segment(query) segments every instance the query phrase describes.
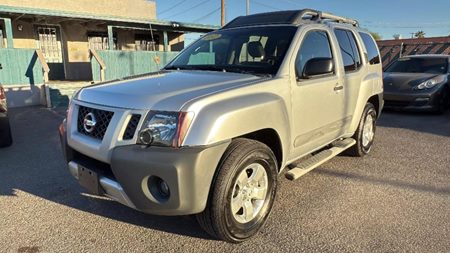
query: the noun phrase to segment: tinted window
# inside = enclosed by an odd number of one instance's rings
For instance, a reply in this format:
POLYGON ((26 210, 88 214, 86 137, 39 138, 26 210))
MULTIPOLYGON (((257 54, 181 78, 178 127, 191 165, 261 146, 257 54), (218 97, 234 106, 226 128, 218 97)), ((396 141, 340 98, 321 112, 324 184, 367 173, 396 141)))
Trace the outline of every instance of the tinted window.
POLYGON ((366 33, 360 33, 360 35, 366 48, 368 55, 369 62, 371 65, 378 64, 381 62, 377 47, 377 46, 371 36, 372 35, 370 35, 366 33))
POLYGON ((355 38, 352 32, 346 30, 336 29, 335 32, 340 48, 341 53, 344 63, 345 71, 352 71, 358 69, 361 64, 361 59, 355 38))
POLYGON ((395 61, 387 68, 385 72, 392 72, 415 73, 426 73, 439 74, 443 74, 447 73, 448 63, 448 59, 443 57, 435 58, 401 58, 395 61))
POLYGON ((315 58, 333 58, 330 45, 328 34, 324 31, 312 31, 307 34, 304 39, 298 53, 296 61, 297 69, 304 70, 305 65, 310 59, 315 58))

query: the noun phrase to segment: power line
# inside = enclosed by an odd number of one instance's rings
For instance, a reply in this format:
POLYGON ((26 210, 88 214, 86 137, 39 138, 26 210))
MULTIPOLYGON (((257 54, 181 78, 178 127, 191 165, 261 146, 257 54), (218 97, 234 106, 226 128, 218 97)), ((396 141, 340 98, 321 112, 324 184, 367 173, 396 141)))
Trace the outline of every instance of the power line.
POLYGON ((181 0, 181 1, 175 4, 169 8, 165 10, 160 12, 159 15, 163 14, 172 10, 178 6, 179 6, 188 0, 181 0))
POLYGON ((193 6, 186 10, 178 12, 179 13, 173 14, 171 15, 171 19, 172 18, 179 15, 183 14, 190 10, 194 9, 210 1, 211 0, 207 0, 203 1, 193 6))
POLYGON ((217 8, 205 15, 199 18, 192 21, 194 23, 209 17, 210 16, 211 16, 217 12, 217 11, 221 10, 221 7, 219 7, 217 8))
POLYGON ((293 5, 301 6, 298 4, 301 4, 292 0, 280 0, 288 3, 289 3, 293 5))
POLYGON ((255 0, 253 0, 253 4, 254 3, 258 5, 263 6, 270 9, 282 11, 283 9, 278 8, 271 6, 265 4, 257 1, 255 0))
POLYGON ((376 28, 381 28, 390 29, 388 28, 395 29, 434 29, 445 28, 450 27, 450 23, 449 25, 444 25, 428 26, 418 25, 402 26, 398 26, 380 25, 362 24, 362 26, 376 28))

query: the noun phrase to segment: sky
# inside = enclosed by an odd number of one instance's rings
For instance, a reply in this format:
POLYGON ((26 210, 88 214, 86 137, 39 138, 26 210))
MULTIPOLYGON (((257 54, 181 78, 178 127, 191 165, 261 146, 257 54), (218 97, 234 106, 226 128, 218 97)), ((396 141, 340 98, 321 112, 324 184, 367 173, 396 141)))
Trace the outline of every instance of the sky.
MULTIPOLYGON (((425 31, 425 37, 446 36, 450 35, 450 0, 250 0, 250 14, 282 10, 310 8, 333 13, 337 15, 344 16, 356 19, 360 22, 361 27, 380 34, 383 39, 392 39, 394 34, 399 34, 404 38, 410 38, 412 33, 421 30, 425 31)), ((220 25, 220 8, 221 0, 156 0, 158 19, 182 22, 210 24, 215 25, 220 25)), ((246 14, 246 0, 225 0, 226 6, 226 22, 230 21, 234 18, 246 14)), ((187 40, 193 40, 193 36, 189 36, 187 40)))

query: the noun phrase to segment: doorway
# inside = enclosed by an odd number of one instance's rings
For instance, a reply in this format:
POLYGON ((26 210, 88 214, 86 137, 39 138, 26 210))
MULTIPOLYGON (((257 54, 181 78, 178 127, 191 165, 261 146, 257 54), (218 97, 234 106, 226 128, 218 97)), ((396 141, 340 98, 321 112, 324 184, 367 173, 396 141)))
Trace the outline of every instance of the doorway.
POLYGON ((57 26, 38 26, 37 29, 38 42, 39 48, 43 53, 50 69, 49 80, 65 80, 65 72, 63 55, 60 28, 57 26))

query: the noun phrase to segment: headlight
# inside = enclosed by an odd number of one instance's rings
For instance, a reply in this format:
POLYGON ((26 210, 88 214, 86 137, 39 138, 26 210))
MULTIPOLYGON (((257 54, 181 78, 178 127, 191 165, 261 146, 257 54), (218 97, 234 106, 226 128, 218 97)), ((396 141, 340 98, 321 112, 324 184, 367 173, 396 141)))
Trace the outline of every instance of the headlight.
POLYGON ((161 146, 180 147, 183 141, 194 115, 192 112, 154 112, 149 112, 139 133, 138 138, 138 144, 161 146))
POLYGON ((416 85, 416 89, 420 90, 433 88, 434 87, 438 84, 443 83, 445 80, 446 79, 445 76, 441 75, 431 79, 427 80, 423 82, 417 86, 416 85))

